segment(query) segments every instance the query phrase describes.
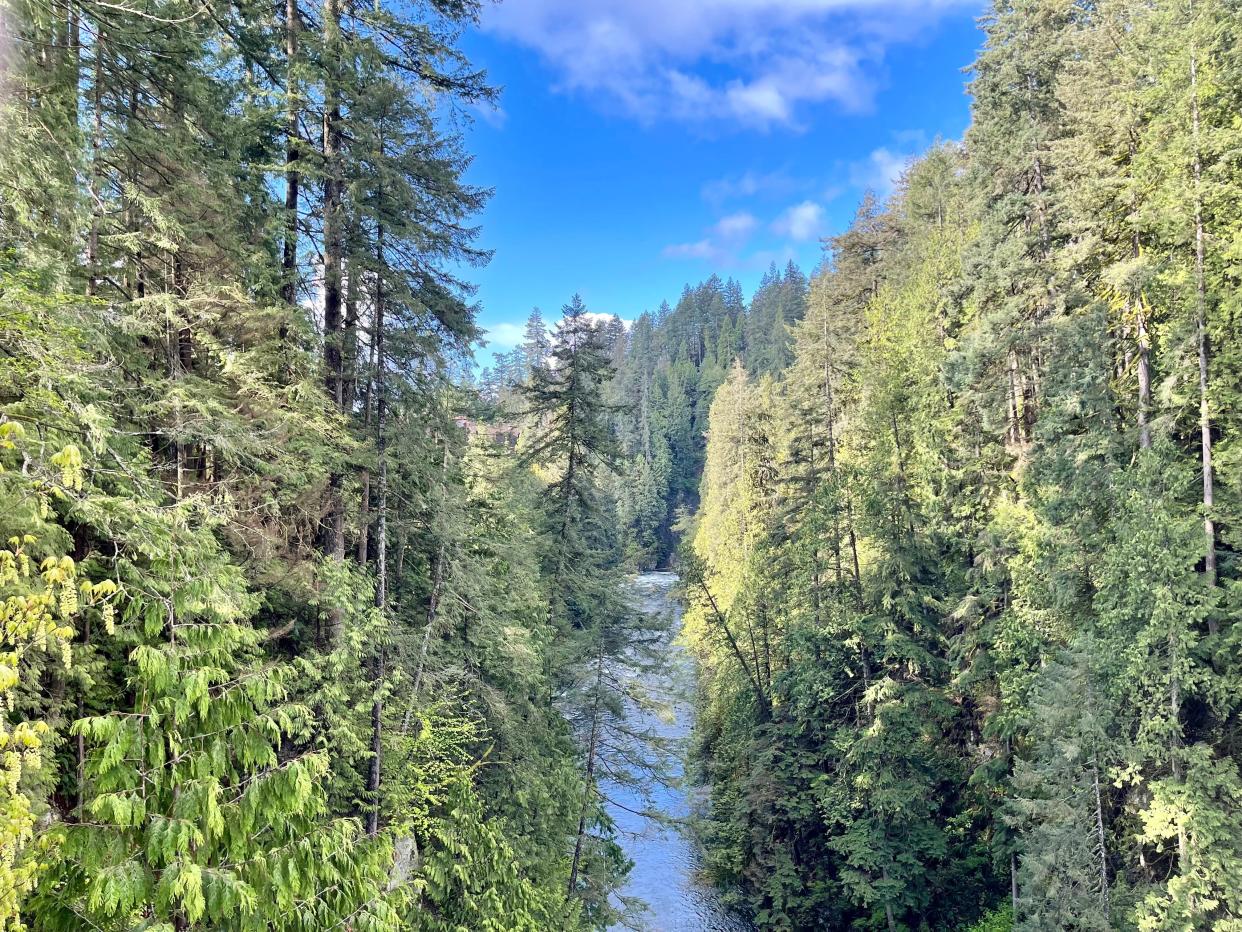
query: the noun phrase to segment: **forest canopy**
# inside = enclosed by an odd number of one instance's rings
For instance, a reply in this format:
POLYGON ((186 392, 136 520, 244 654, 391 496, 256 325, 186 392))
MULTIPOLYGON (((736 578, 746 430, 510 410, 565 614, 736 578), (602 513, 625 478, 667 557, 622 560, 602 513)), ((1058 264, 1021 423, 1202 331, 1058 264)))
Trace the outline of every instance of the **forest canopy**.
POLYGON ((706 788, 696 827, 708 876, 756 929, 1242 930, 1242 145, 1242 12, 1232 0, 998 0, 983 20, 968 132, 911 160, 890 198, 866 197, 809 275, 794 262, 772 264, 752 293, 716 274, 627 323, 570 295, 554 320, 533 311, 517 347, 476 365, 482 332, 471 274, 488 261, 477 222, 491 192, 469 182, 465 120, 499 93, 462 47, 482 13, 476 0, 393 2, 8 1, 1 10, 0 169, 0 930, 590 930, 643 921, 622 891, 630 864, 609 785, 644 790, 667 778, 632 748, 659 742, 634 716, 668 645, 628 597, 627 573, 675 569, 687 610, 679 639, 698 671, 690 776, 706 788))

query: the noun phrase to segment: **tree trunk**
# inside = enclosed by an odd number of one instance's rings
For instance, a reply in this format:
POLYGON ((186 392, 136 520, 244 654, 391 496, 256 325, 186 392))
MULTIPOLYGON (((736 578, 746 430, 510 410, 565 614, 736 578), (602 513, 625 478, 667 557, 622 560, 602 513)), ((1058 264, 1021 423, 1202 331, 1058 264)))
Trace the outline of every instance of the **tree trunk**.
MULTIPOLYGON (((383 277, 381 272, 376 279, 375 299, 376 387, 376 429, 378 461, 377 516, 376 525, 376 578, 375 607, 384 613, 387 603, 387 530, 388 502, 387 498, 386 417, 387 413, 383 277)), ((382 726, 383 704, 377 697, 372 706, 372 757, 368 785, 372 801, 372 809, 368 814, 367 832, 370 836, 378 835, 380 808, 379 796, 382 759, 382 726)), ((378 265, 381 270, 384 262, 384 229, 382 221, 377 225, 377 249, 378 265)), ((379 666, 382 679, 383 665, 382 658, 379 666)), ((376 689, 381 687, 377 678, 376 689)))
POLYGON ((359 504, 359 530, 355 556, 355 561, 361 566, 365 566, 369 556, 370 507, 371 485, 371 475, 369 470, 364 469, 360 475, 361 488, 359 504))
MULTIPOLYGON (((579 463, 578 445, 574 444, 570 449, 567 459, 566 471, 561 483, 564 492, 561 503, 561 516, 560 531, 556 543, 558 547, 557 563, 549 587, 548 624, 556 624, 556 605, 561 595, 561 585, 565 573, 567 558, 567 543, 575 494, 574 489, 579 463)), ((570 422, 574 421, 571 415, 570 422)))
MULTIPOLYGON (((834 394, 829 364, 825 359, 823 370, 823 387, 826 405, 825 427, 827 438, 827 449, 828 467, 831 481, 836 490, 840 491, 841 487, 837 473, 836 431, 834 394)), ((833 523, 832 546, 836 571, 836 584, 840 587, 843 575, 843 559, 841 550, 840 517, 839 502, 833 501, 833 523)), ((825 339, 827 335, 825 323, 825 339)))
MULTIPOLYGON (((349 261, 345 287, 345 310, 342 334, 342 346, 343 350, 342 369, 341 410, 347 413, 354 413, 358 386, 358 295, 360 284, 357 263, 349 261)), ((347 245, 355 240, 356 230, 352 228, 346 238, 347 245)), ((352 250, 347 247, 346 253, 352 254, 352 250)))
POLYGON ((340 161, 341 127, 340 93, 341 65, 339 0, 325 0, 323 29, 326 64, 323 140, 323 153, 325 166, 323 218, 324 242, 324 352, 327 393, 340 409, 343 403, 342 336, 343 190, 340 161))
MULTIPOLYGON (((77 821, 82 822, 84 818, 85 790, 86 780, 86 750, 84 733, 80 730, 76 737, 76 773, 77 779, 75 812, 77 821)), ((83 647, 84 651, 90 647, 92 635, 90 614, 86 613, 83 617, 83 647)), ((86 687, 80 687, 77 705, 77 717, 79 721, 85 718, 85 699, 87 692, 86 687)))
MULTIPOLYGON (((1178 671, 1180 664, 1180 650, 1178 646, 1175 631, 1171 628, 1168 636, 1170 677, 1169 686, 1169 715, 1174 727, 1171 735, 1169 748, 1170 766, 1174 780, 1180 784, 1184 779, 1182 760, 1183 739, 1180 715, 1181 709, 1181 685, 1178 671)), ((1177 825, 1179 865, 1179 869, 1184 875, 1188 869, 1189 859, 1188 838, 1183 821, 1179 816, 1177 825)))
MULTIPOLYGON (((340 28, 340 0, 324 0, 323 40, 326 66, 324 89, 325 106, 322 144, 326 175, 323 183, 324 275, 324 336, 325 386, 330 397, 340 410, 343 400, 342 357, 341 353, 342 297, 341 284, 343 253, 342 230, 343 216, 340 152, 341 133, 340 90, 341 71, 340 28)), ((337 561, 344 562, 344 526, 343 475, 333 474, 329 480, 329 504, 328 553, 337 561)), ((335 608, 330 611, 329 629, 332 644, 338 643, 343 619, 341 609, 335 608)))
MULTIPOLYGON (((297 61, 298 57, 298 36, 300 29, 300 16, 296 0, 285 0, 285 32, 287 65, 286 88, 285 226, 283 244, 281 297, 286 304, 293 305, 296 301, 300 173, 299 169, 300 149, 297 61)), ((287 336, 287 329, 282 325, 281 339, 287 336)))
POLYGON ((1150 449, 1152 440, 1149 416, 1151 405, 1150 342, 1147 325, 1146 311, 1140 295, 1137 303, 1138 381, 1138 404, 1137 419, 1139 430, 1139 449, 1150 449))
POLYGON ((427 617, 416 671, 414 686, 414 694, 416 698, 421 691, 427 656, 432 632, 437 619, 442 592, 446 551, 445 545, 441 543, 436 559, 433 574, 433 583, 429 601, 427 617))
MULTIPOLYGON (((343 563, 345 558, 344 510, 343 487, 344 477, 339 473, 334 473, 329 476, 327 494, 328 508, 326 534, 323 544, 325 554, 338 563, 343 563)), ((342 610, 336 606, 331 606, 328 611, 328 648, 335 647, 339 642, 343 627, 344 619, 342 610)))
POLYGON ((1008 403, 1010 427, 1009 432, 1010 444, 1017 445, 1021 440, 1020 426, 1020 415, 1018 397, 1017 372, 1017 360, 1015 351, 1010 349, 1008 355, 1009 368, 1008 373, 1009 386, 1008 391, 1008 403))
POLYGON ((92 115, 91 160, 89 190, 91 215, 87 243, 87 296, 95 296, 98 289, 99 243, 99 225, 101 210, 100 182, 101 178, 101 154, 103 133, 102 112, 103 60, 106 36, 105 31, 101 28, 94 44, 94 74, 92 90, 92 115))
POLYGON ((594 778, 598 740, 600 711, 603 676, 603 635, 601 630, 597 658, 597 673, 585 772, 585 784, 567 889, 568 895, 573 896, 576 891, 586 827, 586 817, 594 790, 594 778))
POLYGON ((847 497, 846 506, 846 517, 847 531, 850 545, 855 595, 858 609, 861 611, 863 607, 863 598, 857 540, 852 519, 852 505, 847 497))
MULTIPOLYGON (((1196 316, 1199 379, 1199 412, 1203 477, 1203 495, 1205 550, 1205 577, 1210 587, 1215 587, 1217 570, 1214 517, 1214 476, 1210 411, 1208 394, 1210 351, 1207 326, 1206 285, 1200 126, 1200 116, 1198 98, 1198 61, 1196 48, 1192 39, 1189 66, 1192 125, 1195 244, 1196 316)), ((1216 619, 1209 619, 1209 630, 1215 635, 1218 627, 1216 619)))
MULTIPOLYGON (((887 924, 889 932, 896 932, 897 928, 894 912, 891 903, 885 900, 885 912, 887 924)), ((889 877, 887 867, 883 867, 881 871, 882 880, 887 884, 889 877)))
POLYGON ((1109 916, 1111 911, 1110 907, 1109 884, 1107 864, 1107 848, 1098 762, 1094 754, 1092 760, 1092 776, 1095 801, 1095 811, 1101 890, 1101 903, 1105 917, 1109 916))
POLYGON ((752 671, 724 615, 721 611, 705 579, 696 581, 707 599, 719 628, 725 636, 736 659, 749 680, 753 692, 763 721, 767 721, 771 716, 771 703, 763 687, 757 667, 758 660, 756 656, 756 669, 752 671))
POLYGON ((1018 896, 1019 892, 1016 854, 1011 852, 1010 859, 1010 890, 1014 927, 1017 927, 1019 913, 1018 902, 1018 896))
MULTIPOLYGON (((382 761, 382 729, 383 703, 381 699, 377 698, 373 701, 371 713, 372 723, 371 750, 372 754, 368 776, 367 787, 370 807, 367 813, 366 824, 367 836, 374 837, 378 835, 381 804, 379 792, 380 788, 382 761)), ((376 665, 377 678, 374 688, 379 689, 384 673, 384 665, 382 657, 376 665)))

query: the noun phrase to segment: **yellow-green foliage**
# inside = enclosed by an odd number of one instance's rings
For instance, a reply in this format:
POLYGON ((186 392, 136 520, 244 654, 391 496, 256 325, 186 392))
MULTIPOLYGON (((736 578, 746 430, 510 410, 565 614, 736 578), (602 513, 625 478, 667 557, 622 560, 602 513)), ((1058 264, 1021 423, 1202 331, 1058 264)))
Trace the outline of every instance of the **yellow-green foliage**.
MULTIPOLYGON (((93 583, 79 577, 77 565, 68 554, 48 552, 36 533, 22 532, 9 538, 0 553, 0 929, 22 929, 21 908, 24 895, 30 891, 48 862, 47 839, 35 840, 36 814, 43 801, 32 795, 27 786, 34 772, 42 769, 49 726, 46 721, 25 719, 12 708, 11 695, 31 674, 29 660, 34 654, 51 654, 67 669, 71 661, 69 643, 75 632, 74 621, 85 610, 97 610, 110 629, 117 587, 110 579, 93 583)), ((82 457, 76 446, 68 445, 40 464, 37 444, 30 443, 20 422, 2 421, 0 429, 0 499, 10 511, 25 512, 41 520, 48 516, 50 497, 81 490, 82 457)))

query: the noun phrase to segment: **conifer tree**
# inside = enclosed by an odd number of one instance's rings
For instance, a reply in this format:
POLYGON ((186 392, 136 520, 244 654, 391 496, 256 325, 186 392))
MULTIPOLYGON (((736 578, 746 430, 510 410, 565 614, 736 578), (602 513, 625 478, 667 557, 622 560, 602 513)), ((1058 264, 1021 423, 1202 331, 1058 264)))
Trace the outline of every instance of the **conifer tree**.
POLYGON ((597 479, 616 463, 617 451, 603 392, 614 371, 600 331, 595 327, 581 299, 577 296, 563 308, 563 318, 556 330, 549 363, 533 371, 531 380, 523 389, 529 419, 535 432, 525 452, 525 461, 552 468, 554 477, 547 507, 547 570, 551 594, 549 617, 559 625, 571 628, 579 623, 590 600, 591 575, 601 570, 604 553, 599 542, 600 496, 597 479))

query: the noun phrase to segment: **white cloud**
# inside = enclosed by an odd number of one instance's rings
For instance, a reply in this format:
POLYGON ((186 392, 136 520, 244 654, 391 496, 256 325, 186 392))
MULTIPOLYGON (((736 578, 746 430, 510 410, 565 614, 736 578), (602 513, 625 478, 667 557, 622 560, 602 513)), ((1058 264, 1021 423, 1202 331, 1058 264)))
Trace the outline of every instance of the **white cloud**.
POLYGON ((879 147, 871 152, 866 159, 853 165, 850 170, 851 180, 856 187, 873 190, 880 199, 887 199, 894 191, 902 175, 915 157, 913 153, 905 153, 895 152, 887 147, 879 147))
POLYGON ((508 114, 499 104, 482 102, 473 106, 474 113, 485 123, 494 129, 503 129, 508 122, 508 114))
POLYGON ((703 239, 698 241, 674 244, 665 247, 662 252, 663 256, 667 258, 683 258, 713 260, 720 256, 720 251, 710 239, 703 239))
POLYGON ((487 9, 483 28, 537 51, 555 72, 558 90, 581 93, 643 121, 670 119, 692 122, 714 121, 759 128, 797 125, 801 109, 830 102, 846 110, 867 109, 875 91, 878 69, 889 46, 914 36, 951 8, 972 8, 977 0, 513 0, 487 9))
POLYGON ((619 320, 624 328, 628 330, 632 325, 634 321, 622 318, 618 315, 599 312, 593 312, 589 311, 583 316, 588 320, 596 327, 609 324, 615 320, 619 320))
POLYGON ((502 322, 489 327, 485 334, 487 345, 493 349, 510 349, 521 343, 524 337, 524 326, 516 323, 502 322))
POLYGON ((704 200, 716 205, 730 200, 751 198, 757 195, 786 195, 804 185, 783 171, 761 173, 748 171, 738 175, 722 177, 705 183, 702 187, 701 193, 704 200))
POLYGON ((666 246, 662 252, 664 258, 704 260, 720 265, 734 264, 737 255, 760 225, 758 218, 746 211, 740 211, 721 217, 707 230, 708 235, 702 239, 666 246))
POLYGON ((800 242, 812 239, 820 234, 824 225, 824 208, 816 202, 808 200, 790 207, 777 218, 772 225, 772 230, 779 235, 800 242))
POLYGON ((731 240, 746 239, 757 227, 759 222, 753 214, 742 211, 722 217, 712 228, 713 235, 722 239, 731 240))

